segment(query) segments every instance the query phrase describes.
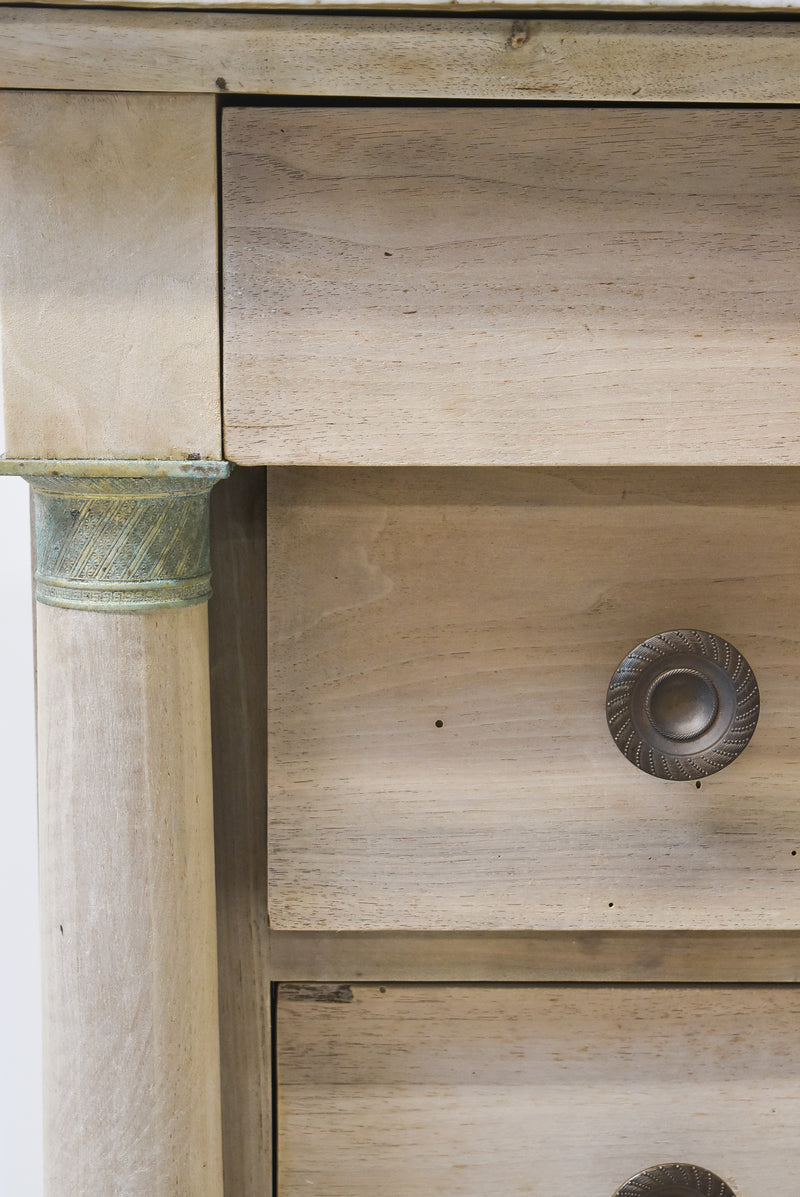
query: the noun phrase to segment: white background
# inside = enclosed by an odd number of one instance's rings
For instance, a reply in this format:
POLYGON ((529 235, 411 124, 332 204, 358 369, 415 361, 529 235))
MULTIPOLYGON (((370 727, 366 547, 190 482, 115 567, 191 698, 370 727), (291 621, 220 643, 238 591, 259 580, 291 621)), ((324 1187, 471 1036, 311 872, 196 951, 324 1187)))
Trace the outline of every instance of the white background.
POLYGON ((0 477, 0 740, 0 1002, 0 1194, 10 1197, 42 1197, 41 1131, 41 1033, 36 826, 34 698, 30 566, 29 488, 21 479, 0 477))

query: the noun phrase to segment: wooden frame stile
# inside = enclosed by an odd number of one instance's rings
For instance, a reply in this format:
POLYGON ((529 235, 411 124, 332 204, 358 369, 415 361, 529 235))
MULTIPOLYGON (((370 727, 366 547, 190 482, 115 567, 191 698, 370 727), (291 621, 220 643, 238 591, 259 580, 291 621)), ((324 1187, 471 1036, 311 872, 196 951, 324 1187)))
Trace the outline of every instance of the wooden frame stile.
MULTIPOLYGON (((212 540, 216 597, 211 608, 210 721, 205 611, 202 604, 140 614, 39 607, 40 747, 47 1102, 47 1196, 222 1196, 233 1197, 260 1196, 272 1165, 268 993, 279 981, 800 981, 799 932, 270 932, 266 908, 264 479, 262 469, 242 469, 213 499, 212 540), (213 925, 214 882, 210 816, 212 744, 214 760, 217 940, 213 925), (217 1041, 217 941, 221 1045, 217 1041)), ((797 9, 796 4, 660 4, 645 0, 603 6, 626 20, 587 20, 595 5, 528 1, 458 5, 458 15, 435 16, 436 4, 384 4, 407 15, 313 13, 300 1, 282 0, 280 15, 237 0, 241 12, 154 11, 149 7, 0 7, 0 143, 5 179, 0 193, 5 411, 9 457, 35 459, 104 461, 110 475, 123 459, 175 462, 221 458, 216 222, 216 98, 220 95, 350 95, 381 98, 794 104, 800 102, 800 25, 764 18, 797 9), (675 12, 735 13, 742 19, 693 22, 675 12), (635 17, 642 11, 673 14, 657 23, 635 17)), ((225 3, 195 1, 192 8, 225 9, 225 3)))
POLYGON ((272 1169, 271 1054, 271 944, 267 916, 266 695, 266 470, 259 468, 235 470, 228 484, 213 492, 211 520, 212 565, 215 587, 209 608, 211 694, 219 976, 222 1128, 225 1192, 250 1197, 264 1192, 264 1179, 272 1169))

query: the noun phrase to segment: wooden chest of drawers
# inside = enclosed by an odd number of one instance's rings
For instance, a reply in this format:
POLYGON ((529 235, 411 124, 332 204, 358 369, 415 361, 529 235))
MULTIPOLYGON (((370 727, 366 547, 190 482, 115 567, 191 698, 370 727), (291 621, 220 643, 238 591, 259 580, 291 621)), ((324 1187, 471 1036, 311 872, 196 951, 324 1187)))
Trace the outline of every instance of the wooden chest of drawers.
POLYGON ((24 12, 0 13, 8 60, 2 118, 4 363, 9 456, 63 518, 40 539, 41 560, 78 555, 38 608, 49 1196, 257 1197, 275 1181, 278 1197, 496 1193, 611 1197, 638 1171, 651 1197, 750 1197, 791 1188, 799 1092, 797 1049, 800 655, 797 617, 797 289, 800 30, 787 22, 547 19, 164 13, 24 12), (619 753, 606 725, 606 688, 621 658, 648 637, 671 628, 704 628, 736 644, 758 677, 762 712, 752 741, 729 769, 678 784, 648 775, 619 753), (213 495, 211 549, 216 584, 206 645, 202 545, 185 610, 148 555, 154 543, 179 572, 197 539, 179 502, 227 470, 238 467, 213 495), (101 528, 107 558, 81 532, 101 528))

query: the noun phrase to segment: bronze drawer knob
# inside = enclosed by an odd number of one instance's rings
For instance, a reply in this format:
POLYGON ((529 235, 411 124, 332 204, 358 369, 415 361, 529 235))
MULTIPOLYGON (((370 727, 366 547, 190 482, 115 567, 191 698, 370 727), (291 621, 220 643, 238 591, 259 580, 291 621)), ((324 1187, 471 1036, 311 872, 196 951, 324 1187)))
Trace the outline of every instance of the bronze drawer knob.
POLYGON ((642 1171, 623 1184, 612 1197, 695 1197, 700 1194, 704 1197, 736 1197, 732 1189, 720 1178, 706 1169, 694 1165, 681 1163, 659 1165, 642 1171))
POLYGON ((746 747, 756 727, 759 713, 759 690, 750 665, 734 646, 715 634, 694 630, 671 630, 652 637, 632 649, 616 669, 607 691, 606 712, 609 729, 620 751, 642 771, 667 780, 688 781, 708 776, 730 764, 746 747))

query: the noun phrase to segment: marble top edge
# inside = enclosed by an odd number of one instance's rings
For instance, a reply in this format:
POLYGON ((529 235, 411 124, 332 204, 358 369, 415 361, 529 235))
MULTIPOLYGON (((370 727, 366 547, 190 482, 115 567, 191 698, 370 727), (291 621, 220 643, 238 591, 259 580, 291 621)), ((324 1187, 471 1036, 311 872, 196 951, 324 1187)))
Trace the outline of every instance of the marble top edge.
MULTIPOLYGON (((601 15, 606 14, 664 15, 669 14, 716 14, 720 15, 777 14, 800 12, 800 0, 665 0, 536 0, 49 0, 53 8, 150 10, 157 9, 202 13, 227 12, 336 13, 362 13, 376 16, 384 13, 479 14, 483 12, 495 15, 526 13, 601 15)), ((39 7, 42 0, 17 0, 12 7, 0 3, 0 8, 13 7, 20 8, 39 7)))

